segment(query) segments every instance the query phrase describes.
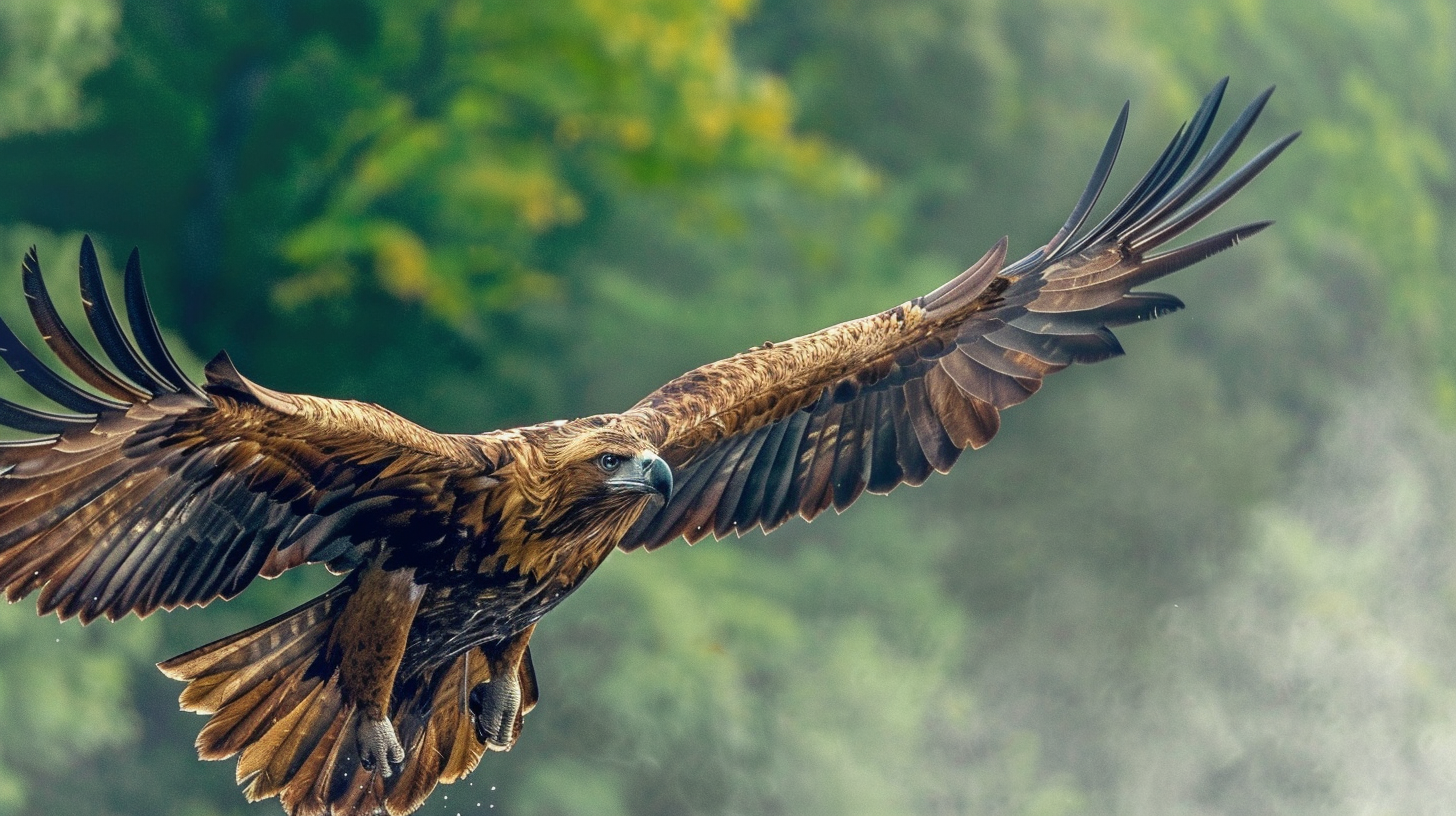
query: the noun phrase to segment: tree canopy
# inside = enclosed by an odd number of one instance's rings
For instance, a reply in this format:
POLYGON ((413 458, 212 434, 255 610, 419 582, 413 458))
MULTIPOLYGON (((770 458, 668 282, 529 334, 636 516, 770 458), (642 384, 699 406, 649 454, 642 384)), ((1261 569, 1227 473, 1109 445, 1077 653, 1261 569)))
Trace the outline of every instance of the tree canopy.
MULTIPOLYGON (((1008 232, 1016 256, 1047 240, 1067 215, 1124 98, 1134 107, 1111 197, 1142 172, 1210 84, 1231 72, 1233 100, 1280 86, 1253 140, 1306 134, 1212 226, 1273 217, 1274 229, 1169 283, 1191 308, 1123 335, 1128 358, 1064 373, 1007 417, 999 439, 924 487, 761 537, 615 557, 535 635, 542 700, 513 753, 489 756, 468 781, 438 791, 423 814, 707 814, 1424 812, 1455 794, 1448 769, 1456 739, 1456 557, 1448 499, 1456 485, 1456 198, 1453 183, 1456 12, 1437 0, 1371 5, 961 0, 629 0, 119 3, 115 0, 19 0, 0 9, 0 250, 15 264, 33 242, 60 298, 83 231, 115 259, 139 245, 158 311, 190 365, 226 347, 247 376, 276 388, 377 401, 437 430, 470 431, 625 407, 666 379, 713 358, 884 308, 935 288, 1008 232)), ((260 584, 227 605, 87 628, 35 618, 27 603, 0 610, 0 813, 204 816, 251 812, 227 768, 192 758, 196 728, 152 663, 288 608, 329 579, 317 573, 260 584)), ((18 276, 0 313, 24 324, 18 276)))

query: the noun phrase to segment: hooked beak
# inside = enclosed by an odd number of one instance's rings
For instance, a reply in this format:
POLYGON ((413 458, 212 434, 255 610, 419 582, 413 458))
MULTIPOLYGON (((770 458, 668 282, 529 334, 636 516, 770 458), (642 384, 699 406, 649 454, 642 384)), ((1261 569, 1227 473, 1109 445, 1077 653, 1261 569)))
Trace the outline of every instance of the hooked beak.
POLYGON ((646 467, 647 478, 647 484, 667 501, 671 499, 674 487, 672 470, 664 460, 654 454, 643 454, 651 458, 646 467))
POLYGON ((627 462, 610 482, 621 488, 659 494, 666 501, 671 499, 674 484, 671 468, 663 459, 651 452, 643 452, 627 462))

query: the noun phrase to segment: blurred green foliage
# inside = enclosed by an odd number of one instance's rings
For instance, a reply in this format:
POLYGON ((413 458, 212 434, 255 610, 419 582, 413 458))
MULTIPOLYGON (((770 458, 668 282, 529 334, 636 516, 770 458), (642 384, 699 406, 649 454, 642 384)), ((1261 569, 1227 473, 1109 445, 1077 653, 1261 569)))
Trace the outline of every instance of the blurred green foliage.
POLYGON ((86 118, 87 106, 83 103, 80 84, 87 76, 108 63, 114 57, 114 34, 120 17, 117 5, 109 0, 11 0, 0 7, 0 28, 7 48, 0 56, 0 137, 24 133, 37 133, 79 125, 86 118))
MULTIPOLYGON (((1456 487, 1456 442, 1428 414, 1456 415, 1456 202, 1452 179, 1455 13, 1442 2, 1297 4, 962 0, 630 0, 327 2, 317 0, 219 0, 165 4, 54 0, 0 4, 0 252, 38 243, 59 297, 82 229, 117 256, 140 244, 157 304, 179 347, 231 350, 246 374, 273 387, 377 401, 437 429, 465 431, 622 408, 676 373, 743 348, 877 310, 932 289, 1009 231, 1015 255, 1043 242, 1066 217, 1122 98, 1134 111, 1112 198, 1141 172, 1215 78, 1232 72, 1235 105, 1272 81, 1280 86, 1255 140, 1302 128, 1307 135, 1215 220, 1220 227, 1272 216, 1278 227, 1173 281, 1189 313, 1122 333, 1129 358, 1060 375, 948 478, 762 537, 613 559, 536 634, 542 701, 512 754, 490 756, 468 781, 438 790, 423 812, 531 814, 1138 814, 1427 812, 1456 795, 1456 558, 1448 498, 1456 487)), ((243 804, 228 765, 196 763, 189 747, 202 719, 176 712, 174 687, 150 663, 272 615, 328 583, 308 573, 268 582, 212 609, 83 629, 0 608, 0 814, 219 815, 277 809, 243 804)), ((23 324, 17 288, 0 313, 23 324)))

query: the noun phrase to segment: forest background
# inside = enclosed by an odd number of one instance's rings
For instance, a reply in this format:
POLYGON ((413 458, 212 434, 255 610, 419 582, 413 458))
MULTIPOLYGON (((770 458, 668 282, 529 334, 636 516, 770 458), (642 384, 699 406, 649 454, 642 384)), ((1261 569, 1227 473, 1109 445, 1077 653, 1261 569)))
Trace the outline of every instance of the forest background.
MULTIPOLYGON (((513 753, 489 756, 468 781, 437 790, 422 814, 716 815, 1439 813, 1456 800, 1456 300, 1456 9, 1444 0, 1309 3, 1049 0, 410 0, 4 1, 0 11, 0 259, 37 244, 55 290, 79 314, 70 281, 81 233, 96 237, 111 267, 140 245, 159 315, 190 366, 226 347, 249 377, 279 389, 376 401, 439 431, 473 431, 623 408, 679 372, 756 344, 883 309, 938 286, 1006 232, 1018 257, 1050 237, 1077 196, 1122 100, 1133 100, 1130 134, 1108 194, 1115 201, 1219 77, 1231 73, 1230 106, 1278 84, 1254 143, 1302 128, 1306 135, 1208 228, 1273 217, 1275 228, 1168 283, 1189 310, 1121 333, 1128 357, 1056 376, 1038 397, 1008 413, 1000 437, 944 478, 773 534, 614 558, 539 629, 534 642, 543 699, 513 753)), ((198 763, 190 746, 202 719, 182 712, 153 662, 278 613, 328 583, 315 572, 264 583, 211 608, 88 627, 36 618, 29 602, 0 608, 0 814, 195 816, 277 812, 242 800, 229 763, 198 763)), ((0 315, 26 325, 17 274, 0 300, 0 315)))

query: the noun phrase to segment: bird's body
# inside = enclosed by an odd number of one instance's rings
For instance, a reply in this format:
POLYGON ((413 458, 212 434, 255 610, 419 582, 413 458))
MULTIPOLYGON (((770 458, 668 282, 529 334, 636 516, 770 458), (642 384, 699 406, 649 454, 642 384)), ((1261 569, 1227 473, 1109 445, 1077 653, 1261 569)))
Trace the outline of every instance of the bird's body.
POLYGON ((42 438, 0 445, 0 584, 11 602, 38 590, 40 612, 91 620, 230 599, 256 579, 315 562, 345 576, 337 587, 278 618, 160 664, 164 673, 184 681, 183 708, 211 715, 196 744, 204 759, 238 758, 237 776, 252 799, 277 795, 291 816, 411 813, 434 787, 468 774, 486 750, 510 749, 538 693, 528 644, 535 626, 613 552, 776 526, 948 470, 963 450, 987 443, 999 427, 999 411, 1030 396, 1050 372, 1122 353, 1110 329, 1182 308, 1175 297, 1131 289, 1224 250, 1268 224, 1249 224, 1161 254, 1149 254, 1201 220, 1256 176, 1294 137, 1277 142, 1219 184, 1209 186, 1248 132, 1269 94, 1259 97, 1201 159, 1197 158, 1222 94, 1221 83, 1133 191, 1098 226, 1078 234, 1109 173, 1126 120, 1125 107, 1089 185, 1063 229, 1038 251, 1007 265, 1004 240, 947 285, 886 311, 712 363, 671 381, 625 412, 475 435, 437 435, 378 406, 271 391, 242 377, 224 354, 208 365, 205 385, 190 382, 168 355, 148 306, 135 253, 127 266, 124 297, 134 339, 128 339, 109 303, 89 240, 82 245, 81 286, 89 323, 110 364, 97 361, 56 316, 33 252, 23 267, 28 304, 48 346, 89 390, 53 374, 0 323, 0 355, 38 392, 72 413, 42 411, 0 401, 0 422, 42 438))

